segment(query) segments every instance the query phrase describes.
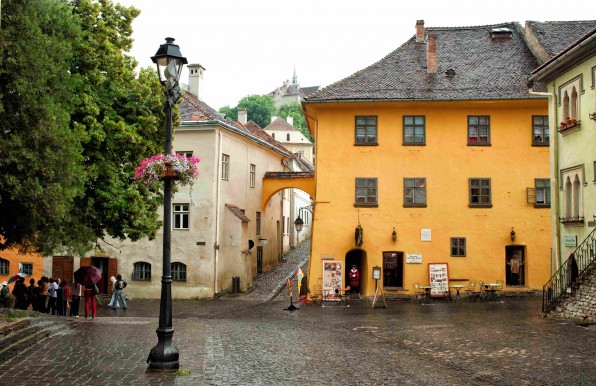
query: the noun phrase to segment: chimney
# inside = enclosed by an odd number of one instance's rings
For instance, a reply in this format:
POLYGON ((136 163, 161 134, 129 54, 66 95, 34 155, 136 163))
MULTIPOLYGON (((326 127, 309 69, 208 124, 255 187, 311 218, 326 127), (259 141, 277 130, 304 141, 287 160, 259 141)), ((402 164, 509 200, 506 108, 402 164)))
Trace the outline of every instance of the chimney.
POLYGON ((427 73, 436 73, 437 69, 437 35, 434 33, 428 33, 427 50, 427 73))
POLYGON ((424 20, 417 20, 416 25, 416 43, 425 43, 425 39, 424 20))
POLYGON ((206 69, 199 64, 191 64, 187 66, 189 73, 189 92, 200 100, 202 100, 201 92, 203 80, 203 73, 206 69))
POLYGON ((245 124, 247 123, 247 110, 244 108, 239 108, 238 111, 238 122, 239 122, 244 125, 245 124))
POLYGON ((286 120, 287 120, 288 123, 293 126, 293 117, 289 115, 288 115, 286 120))

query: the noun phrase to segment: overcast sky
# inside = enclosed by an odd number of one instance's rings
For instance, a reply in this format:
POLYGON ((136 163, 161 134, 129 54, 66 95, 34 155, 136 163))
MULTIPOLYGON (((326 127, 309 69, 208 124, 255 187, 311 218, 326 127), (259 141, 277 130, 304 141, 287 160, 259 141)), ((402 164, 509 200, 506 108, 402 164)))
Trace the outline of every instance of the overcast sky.
MULTIPOLYGON (((386 56, 415 34, 415 20, 423 19, 426 27, 447 27, 481 25, 516 21, 524 25, 526 20, 542 21, 595 19, 593 0, 501 0, 497 1, 467 0, 440 1, 436 0, 298 0, 294 1, 282 0, 113 0, 124 5, 132 5, 142 11, 133 24, 135 41, 131 54, 136 57, 142 67, 153 65, 150 59, 167 37, 173 37, 189 63, 199 63, 204 67, 203 100, 216 110, 225 105, 235 106, 246 95, 269 93, 292 77, 295 68, 300 86, 328 85, 344 78, 386 56)), ((183 72, 182 83, 188 83, 188 72, 183 72)))

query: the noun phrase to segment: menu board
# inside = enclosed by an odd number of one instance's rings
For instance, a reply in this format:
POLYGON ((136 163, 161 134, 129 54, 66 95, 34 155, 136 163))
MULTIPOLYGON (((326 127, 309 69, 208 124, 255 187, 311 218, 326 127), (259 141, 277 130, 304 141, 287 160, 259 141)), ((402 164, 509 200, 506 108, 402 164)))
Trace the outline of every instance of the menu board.
POLYGON ((340 261, 323 261, 323 272, 322 283, 323 291, 325 291, 324 295, 327 300, 340 300, 340 288, 342 288, 343 278, 343 263, 340 261))
POLYGON ((449 296, 448 267, 448 263, 429 263, 429 282, 431 287, 430 292, 431 297, 445 297, 449 296))

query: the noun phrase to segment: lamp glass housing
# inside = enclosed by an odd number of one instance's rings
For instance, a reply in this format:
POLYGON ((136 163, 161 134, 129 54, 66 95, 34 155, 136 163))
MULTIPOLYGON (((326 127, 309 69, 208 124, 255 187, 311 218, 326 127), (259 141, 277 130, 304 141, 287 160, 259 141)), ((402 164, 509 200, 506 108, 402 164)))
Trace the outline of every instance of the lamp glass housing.
POLYGON ((161 83, 164 83, 174 75, 178 81, 179 80, 182 72, 183 65, 188 63, 187 59, 182 56, 178 45, 174 44, 174 38, 166 38, 166 43, 162 44, 156 53, 155 56, 151 57, 152 61, 156 64, 161 83), (171 66, 167 72, 168 66, 171 66))
POLYGON ((302 230, 304 223, 300 216, 294 221, 294 223, 295 227, 298 233, 299 232, 302 230))

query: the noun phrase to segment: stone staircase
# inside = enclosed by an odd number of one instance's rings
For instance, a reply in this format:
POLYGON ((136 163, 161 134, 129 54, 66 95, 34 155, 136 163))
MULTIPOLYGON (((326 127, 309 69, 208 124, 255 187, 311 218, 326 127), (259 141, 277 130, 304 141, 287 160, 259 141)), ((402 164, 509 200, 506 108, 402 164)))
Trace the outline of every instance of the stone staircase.
POLYGON ((550 312, 551 316, 587 322, 596 323, 596 263, 592 263, 588 269, 572 283, 570 287, 554 302, 550 312))
MULTIPOLYGON (((8 324, 0 329, 0 363, 6 362, 12 359, 20 353, 64 329, 64 324, 48 316, 39 316, 26 318, 16 322, 8 324)), ((4 317, 7 312, 0 312, 0 317, 4 317)))

